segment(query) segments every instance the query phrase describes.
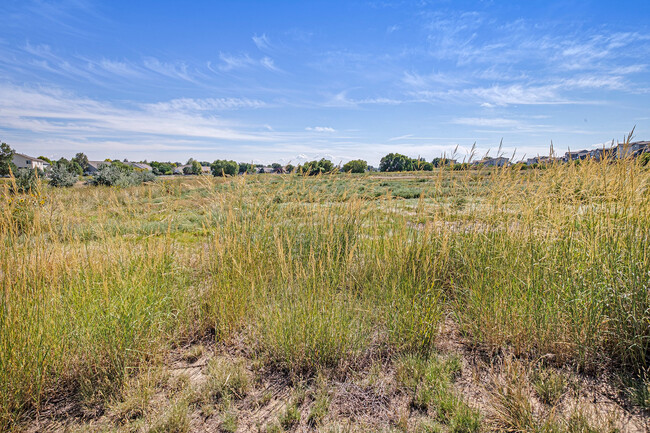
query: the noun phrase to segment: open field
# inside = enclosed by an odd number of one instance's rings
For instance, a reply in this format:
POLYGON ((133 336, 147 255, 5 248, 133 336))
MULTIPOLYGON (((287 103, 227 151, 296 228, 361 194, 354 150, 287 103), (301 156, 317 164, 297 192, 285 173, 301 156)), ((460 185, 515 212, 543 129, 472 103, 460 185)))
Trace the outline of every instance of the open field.
POLYGON ((580 165, 564 164, 538 170, 491 169, 388 175, 254 175, 220 179, 205 176, 165 180, 131 188, 87 187, 53 189, 45 186, 29 195, 10 195, 6 187, 0 198, 0 283, 0 430, 119 431, 165 432, 222 431, 582 432, 647 431, 650 385, 645 373, 650 365, 650 170, 630 161, 584 162, 580 165))

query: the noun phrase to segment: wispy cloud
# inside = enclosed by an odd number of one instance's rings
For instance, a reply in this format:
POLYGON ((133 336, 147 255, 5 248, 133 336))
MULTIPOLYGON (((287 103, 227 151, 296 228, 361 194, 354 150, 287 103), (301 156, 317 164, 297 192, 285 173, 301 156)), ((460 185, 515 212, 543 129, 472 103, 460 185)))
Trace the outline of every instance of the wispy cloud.
POLYGON ((266 34, 262 34, 261 36, 255 35, 251 38, 259 50, 263 51, 267 51, 271 49, 272 47, 271 43, 269 39, 266 34))
POLYGON ((181 98, 163 102, 142 105, 144 109, 155 111, 170 112, 187 112, 221 110, 231 110, 253 108, 261 108, 268 105, 261 100, 244 98, 211 98, 203 99, 181 98))
POLYGON ((275 66, 274 60, 268 57, 264 57, 260 60, 260 64, 267 69, 273 71, 279 71, 281 70, 275 66))
POLYGON ((194 80, 190 75, 187 64, 183 62, 169 63, 171 62, 163 62, 153 57, 144 58, 144 66, 148 69, 159 74, 170 78, 183 80, 193 82, 194 80))
POLYGON ((225 121, 208 113, 201 116, 200 112, 211 108, 256 103, 249 101, 219 100, 176 100, 165 103, 126 107, 79 97, 56 89, 46 88, 25 88, 14 86, 0 85, 0 91, 4 96, 0 101, 0 120, 3 127, 28 130, 35 134, 55 134, 80 140, 99 134, 140 134, 176 137, 196 137, 227 140, 255 140, 268 141, 269 137, 243 130, 234 123, 225 121))
POLYGON ((321 126, 316 126, 314 127, 309 127, 305 128, 306 131, 321 132, 327 132, 332 133, 337 131, 334 128, 321 126))

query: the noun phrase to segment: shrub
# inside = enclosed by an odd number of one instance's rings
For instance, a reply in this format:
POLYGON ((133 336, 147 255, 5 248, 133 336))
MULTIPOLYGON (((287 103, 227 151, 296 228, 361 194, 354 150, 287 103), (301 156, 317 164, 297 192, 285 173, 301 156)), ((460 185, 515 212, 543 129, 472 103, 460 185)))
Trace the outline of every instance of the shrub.
POLYGON ((78 179, 76 175, 68 170, 67 168, 61 165, 57 164, 53 166, 52 171, 50 175, 50 185, 54 187, 70 187, 74 185, 78 179))
POLYGON ((135 185, 154 180, 156 176, 152 173, 147 171, 134 171, 131 167, 121 164, 115 164, 111 165, 101 165, 99 169, 94 176, 90 183, 94 185, 100 185, 124 187, 135 185))
POLYGON ((37 191, 39 187, 39 173, 35 170, 20 168, 22 169, 18 169, 17 174, 15 178, 15 182, 12 186, 12 191, 16 193, 27 193, 33 191, 37 191))

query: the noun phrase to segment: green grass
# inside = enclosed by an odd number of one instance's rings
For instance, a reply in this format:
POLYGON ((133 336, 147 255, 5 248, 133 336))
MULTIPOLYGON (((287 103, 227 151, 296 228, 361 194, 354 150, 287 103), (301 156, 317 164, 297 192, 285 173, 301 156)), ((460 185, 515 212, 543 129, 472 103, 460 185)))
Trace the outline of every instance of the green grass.
MULTIPOLYGON (((468 341, 487 350, 511 349, 517 356, 548 356, 549 362, 590 370, 605 368, 632 373, 650 367, 650 189, 650 170, 630 161, 553 166, 543 170, 494 170, 446 171, 402 175, 258 176, 167 180, 128 188, 89 187, 60 190, 44 187, 32 195, 11 195, 6 187, 0 193, 0 410, 0 430, 8 429, 35 413, 49 397, 62 393, 84 405, 101 405, 122 394, 132 378, 158 364, 172 348, 213 334, 219 344, 242 344, 271 370, 310 377, 325 369, 341 375, 378 358, 429 360, 445 314, 453 318, 468 341)), ((433 378, 430 389, 411 387, 418 407, 455 408, 440 421, 461 431, 472 426, 458 400, 444 401, 433 378)), ((244 376, 237 384, 223 378, 217 365, 209 395, 237 397, 246 391, 244 376)), ((536 391, 551 403, 557 399, 556 385, 536 391)))

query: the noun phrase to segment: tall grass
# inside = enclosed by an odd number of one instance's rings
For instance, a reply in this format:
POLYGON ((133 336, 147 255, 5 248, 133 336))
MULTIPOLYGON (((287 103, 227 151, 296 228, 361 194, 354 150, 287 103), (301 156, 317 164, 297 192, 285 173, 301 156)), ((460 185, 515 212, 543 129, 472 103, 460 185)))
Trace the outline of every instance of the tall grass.
POLYGON ((251 176, 223 179, 176 180, 120 189, 101 187, 56 190, 45 187, 30 195, 12 195, 6 187, 0 198, 0 282, 0 431, 39 409, 51 396, 62 395, 81 404, 100 404, 110 395, 120 394, 125 379, 160 359, 174 344, 213 334, 220 343, 236 345, 280 371, 309 375, 326 368, 338 375, 367 364, 370 358, 428 354, 436 340, 443 314, 452 314, 464 334, 476 344, 491 348, 511 347, 519 354, 533 356, 551 354, 558 363, 571 363, 588 369, 602 364, 635 370, 648 367, 650 342, 649 281, 650 173, 632 161, 585 162, 579 165, 555 165, 543 170, 488 169, 462 172, 439 170, 418 180, 344 175, 304 178, 293 176, 251 176), (403 199, 394 191, 418 191, 403 199))

